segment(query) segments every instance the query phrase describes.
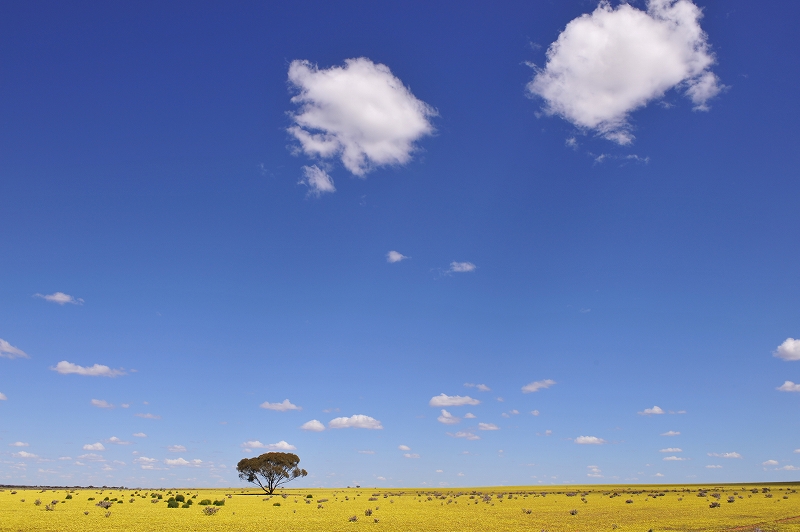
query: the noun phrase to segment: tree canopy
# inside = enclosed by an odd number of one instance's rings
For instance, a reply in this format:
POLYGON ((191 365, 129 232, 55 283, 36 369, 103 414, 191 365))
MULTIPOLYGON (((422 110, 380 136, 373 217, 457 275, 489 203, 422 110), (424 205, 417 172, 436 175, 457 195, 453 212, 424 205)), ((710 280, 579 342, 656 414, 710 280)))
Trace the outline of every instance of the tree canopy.
POLYGON ((267 494, 272 494, 279 486, 297 478, 307 476, 307 471, 298 467, 300 459, 295 453, 269 452, 253 458, 246 458, 239 461, 237 468, 240 478, 249 482, 258 484, 267 494))

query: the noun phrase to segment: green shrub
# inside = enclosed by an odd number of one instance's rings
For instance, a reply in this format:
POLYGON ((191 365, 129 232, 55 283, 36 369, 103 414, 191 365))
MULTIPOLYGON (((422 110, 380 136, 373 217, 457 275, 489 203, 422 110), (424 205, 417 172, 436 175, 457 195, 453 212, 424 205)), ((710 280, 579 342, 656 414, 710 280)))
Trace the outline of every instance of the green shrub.
POLYGON ((314 497, 312 496, 314 495, 310 494, 305 497, 308 499, 310 499, 314 497))
POLYGON ((197 494, 196 494, 191 497, 193 499, 197 498, 197 494))
POLYGON ((180 495, 176 495, 174 499, 175 500, 178 502, 185 502, 185 498, 184 496, 179 494, 180 495))
POLYGON ((168 502, 167 508, 179 508, 180 506, 180 505, 177 501, 173 500, 169 501, 168 502))
POLYGON ((273 503, 273 506, 281 506, 281 503, 279 502, 275 502, 277 503, 273 503))
POLYGON ((190 508, 192 506, 191 503, 183 503, 185 504, 181 505, 181 508, 190 508))
POLYGON ((96 499, 94 497, 90 497, 89 496, 88 501, 92 501, 96 499))
POLYGON ((211 505, 212 503, 213 502, 209 499, 203 499, 197 504, 202 505, 211 505))
POLYGON ((71 499, 73 498, 72 495, 68 494, 67 494, 65 498, 66 499, 71 499))
POLYGON ((223 498, 222 500, 215 500, 213 503, 214 506, 224 506, 225 502, 223 498))
POLYGON ((160 494, 158 494, 157 497, 157 499, 161 500, 162 498, 163 500, 163 496, 160 494))

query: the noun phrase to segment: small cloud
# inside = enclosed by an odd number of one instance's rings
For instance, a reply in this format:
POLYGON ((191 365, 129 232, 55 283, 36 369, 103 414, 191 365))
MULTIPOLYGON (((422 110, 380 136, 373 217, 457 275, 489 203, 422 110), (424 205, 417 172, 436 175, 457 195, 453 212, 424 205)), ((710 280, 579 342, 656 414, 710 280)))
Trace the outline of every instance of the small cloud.
POLYGON ((657 473, 653 476, 658 477, 664 477, 664 475, 660 473, 657 473))
POLYGON ((308 186, 308 195, 319 198, 323 194, 328 193, 332 193, 336 191, 333 180, 327 172, 315 165, 302 167, 303 176, 297 183, 308 186))
POLYGON ((334 419, 329 422, 328 426, 333 429, 350 428, 359 428, 375 430, 383 429, 381 422, 369 416, 363 415, 354 415, 350 417, 339 417, 334 419))
POLYGON ((800 360, 800 339, 788 338, 773 352, 773 356, 780 358, 787 361, 795 361, 800 360))
POLYGON ((675 456, 668 456, 663 458, 663 461, 683 461, 687 460, 686 458, 675 456))
POLYGON ((680 432, 671 430, 661 434, 661 436, 666 436, 670 437, 673 436, 677 436, 681 434, 680 432))
POLYGON ((284 451, 297 450, 296 446, 292 445, 285 441, 280 441, 276 443, 270 444, 264 444, 259 441, 255 440, 256 441, 248 441, 241 444, 241 447, 245 448, 254 449, 265 449, 275 451, 284 451))
POLYGON ((39 457, 35 454, 24 451, 18 451, 20 452, 13 453, 13 456, 18 458, 22 458, 29 459, 37 458, 39 457))
POLYGON ((522 393, 531 393, 536 392, 542 389, 547 389, 552 386, 556 384, 556 381, 549 379, 545 379, 547 380, 535 381, 530 383, 522 387, 522 393))
POLYGON ((21 350, 13 346, 8 342, 6 340, 0 339, 0 357, 12 359, 17 358, 30 358, 28 354, 21 350))
POLYGON ((416 453, 405 453, 403 456, 406 458, 412 459, 416 459, 420 458, 420 455, 416 453))
POLYGON ((657 406, 653 406, 655 407, 643 409, 645 410, 637 413, 640 415, 658 415, 665 414, 665 411, 659 407, 657 406))
POLYGON ((780 463, 778 461, 774 460, 768 460, 764 462, 762 462, 763 467, 764 466, 776 466, 780 463))
POLYGON ((273 403, 265 402, 260 405, 260 408, 266 409, 274 411, 279 411, 281 412, 293 410, 302 410, 302 407, 292 404, 287 398, 283 402, 277 403, 273 403))
POLYGON ((89 453, 78 456, 79 461, 80 460, 84 460, 98 462, 104 462, 105 460, 102 456, 97 454, 92 453, 89 453))
POLYGON ((411 449, 409 446, 405 445, 399 445, 398 448, 399 450, 404 451, 410 451, 411 449))
POLYGON ((741 459, 742 457, 743 456, 736 452, 727 452, 725 453, 708 453, 708 456, 715 457, 730 459, 741 459))
POLYGON ((587 474, 588 477, 597 478, 601 478, 603 477, 602 472, 600 468, 594 465, 591 465, 586 467, 590 470, 587 474))
POLYGON ((447 433, 447 435, 456 438, 463 438, 469 440, 476 440, 480 439, 480 437, 470 432, 460 431, 459 432, 453 433, 447 433))
POLYGON ((115 405, 108 403, 108 402, 104 400, 93 399, 89 402, 94 406, 100 408, 109 409, 113 409, 115 405))
POLYGON ((780 468, 776 468, 776 470, 795 471, 800 471, 800 467, 795 466, 791 465, 787 465, 780 468))
POLYGON ((170 452, 177 453, 185 453, 187 450, 185 446, 181 445, 172 445, 168 447, 168 451, 170 452))
POLYGON ((156 415, 149 413, 138 413, 134 416, 146 419, 151 419, 156 420, 161 419, 161 416, 156 415))
POLYGON ((490 431, 499 430, 498 426, 492 423, 479 423, 478 425, 478 429, 481 430, 490 431))
POLYGON ((443 393, 433 397, 429 402, 429 406, 434 407, 446 407, 470 405, 472 406, 480 404, 480 401, 467 396, 462 397, 458 395, 453 396, 449 396, 443 393))
POLYGON ((110 443, 118 445, 127 445, 131 444, 131 442, 125 441, 115 436, 113 436, 106 441, 110 443))
POLYGON ((476 388, 478 391, 485 392, 491 391, 491 388, 484 384, 465 383, 464 386, 467 387, 476 388))
POLYGON ((102 451, 106 450, 102 443, 98 442, 97 443, 91 444, 87 444, 83 446, 83 450, 92 451, 102 451))
POLYGON ((24 442, 18 441, 17 442, 11 443, 10 442, 9 446, 18 447, 29 447, 29 444, 24 442))
POLYGON ((475 415, 471 413, 468 413, 464 415, 465 420, 466 419, 473 419, 477 417, 475 415))
POLYGON ((120 405, 121 408, 125 408, 126 409, 130 407, 130 404, 124 403, 120 405))
POLYGON ((495 399, 499 402, 504 402, 504 398, 502 397, 498 397, 495 399))
POLYGON ((378 480, 383 481, 387 480, 386 479, 386 478, 382 476, 379 476, 375 478, 378 480))
POLYGON ((172 466, 192 466, 196 467, 202 465, 202 460, 196 459, 189 461, 185 460, 185 459, 181 457, 176 459, 165 459, 164 461, 167 465, 172 466))
POLYGON ((457 475, 457 476, 462 477, 466 476, 465 475, 463 472, 459 472, 457 475))
POLYGON ((138 432, 133 434, 134 437, 142 438, 146 438, 147 436, 146 434, 142 432, 138 432))
POLYGON ((387 263, 396 263, 406 259, 410 258, 396 251, 392 250, 387 253, 386 257, 387 263))
POLYGON ((46 295, 38 293, 33 296, 36 297, 41 298, 49 302, 55 303, 61 305, 67 304, 82 305, 84 302, 84 300, 80 298, 76 298, 70 295, 66 294, 62 292, 56 292, 52 294, 46 295))
POLYGON ((800 384, 795 384, 794 382, 786 380, 784 384, 777 388, 776 389, 783 392, 800 392, 800 384))
POLYGON ((674 448, 673 447, 669 448, 662 449, 658 452, 665 453, 673 453, 682 452, 682 449, 678 448, 674 448))
POLYGON ((576 444, 587 445, 599 445, 607 443, 604 439, 593 436, 580 436, 574 440, 576 444))
POLYGON ((374 455, 375 453, 375 451, 371 450, 359 450, 358 452, 359 454, 374 455))
POLYGON ((456 424, 460 422, 460 418, 454 416, 446 410, 442 409, 441 414, 437 419, 440 423, 447 424, 456 424))
POLYGON ((706 465, 705 468, 712 469, 719 469, 723 467, 720 465, 706 465))
POLYGON ((96 377, 115 377, 127 374, 123 369, 112 369, 109 367, 104 365, 96 364, 90 367, 85 367, 65 361, 61 361, 54 367, 49 368, 63 375, 73 374, 96 377))
POLYGON ((540 415, 540 411, 538 410, 535 410, 531 411, 531 413, 533 416, 538 416, 540 415))
POLYGON ((303 430, 309 431, 320 432, 325 430, 325 426, 319 420, 313 419, 303 424, 300 428, 303 430))
POLYGON ((470 262, 454 262, 456 261, 450 263, 450 268, 445 273, 460 273, 473 272, 477 267, 476 265, 470 262))
POLYGON ((578 145, 577 139, 573 136, 574 137, 570 137, 565 140, 565 145, 570 148, 575 149, 577 149, 578 145))
POLYGON ((7 400, 7 396, 1 392, 0 393, 0 401, 4 401, 7 400))
POLYGON ((439 473, 443 473, 444 471, 440 469, 438 469, 434 472, 439 473))

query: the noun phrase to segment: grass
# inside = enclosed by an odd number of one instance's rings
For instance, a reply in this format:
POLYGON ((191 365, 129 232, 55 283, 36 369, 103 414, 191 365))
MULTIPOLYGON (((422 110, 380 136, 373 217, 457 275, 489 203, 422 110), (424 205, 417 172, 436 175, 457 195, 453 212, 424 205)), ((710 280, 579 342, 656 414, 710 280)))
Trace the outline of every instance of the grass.
POLYGON ((0 490, 0 530, 33 532, 38 531, 219 531, 282 531, 289 532, 374 530, 378 531, 455 531, 459 530, 504 531, 600 531, 637 532, 677 530, 710 531, 723 530, 777 532, 800 531, 800 484, 652 486, 555 486, 442 489, 289 489, 270 497, 259 491, 247 489, 225 490, 30 490, 0 490), (208 505, 168 508, 170 497, 174 501, 182 495, 185 499, 224 501, 215 513, 207 511, 208 505), (116 500, 107 509, 96 505, 107 497, 116 500), (36 499, 59 502, 48 507, 33 504, 36 499))

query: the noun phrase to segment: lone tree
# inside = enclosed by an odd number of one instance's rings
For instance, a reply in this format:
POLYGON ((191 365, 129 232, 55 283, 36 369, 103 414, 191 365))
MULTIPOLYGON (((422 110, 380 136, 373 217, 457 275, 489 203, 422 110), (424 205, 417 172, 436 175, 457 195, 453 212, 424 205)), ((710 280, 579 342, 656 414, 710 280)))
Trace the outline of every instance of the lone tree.
POLYGON ((257 483, 267 494, 272 494, 279 486, 297 478, 307 476, 306 470, 298 468, 298 464, 300 460, 298 456, 292 453, 274 452, 269 452, 253 458, 246 458, 239 461, 237 468, 240 478, 252 483, 257 483))

